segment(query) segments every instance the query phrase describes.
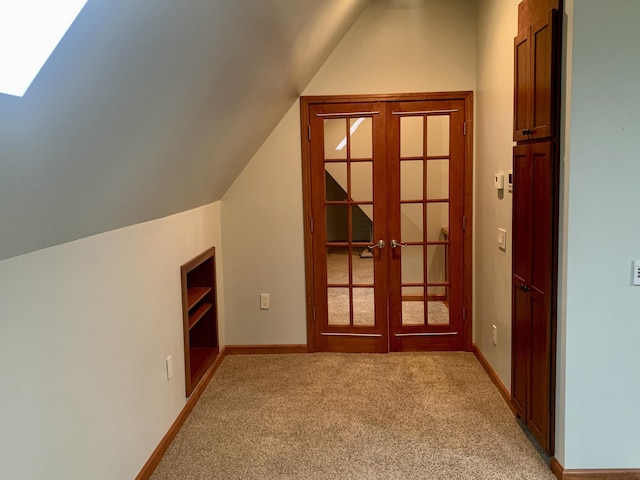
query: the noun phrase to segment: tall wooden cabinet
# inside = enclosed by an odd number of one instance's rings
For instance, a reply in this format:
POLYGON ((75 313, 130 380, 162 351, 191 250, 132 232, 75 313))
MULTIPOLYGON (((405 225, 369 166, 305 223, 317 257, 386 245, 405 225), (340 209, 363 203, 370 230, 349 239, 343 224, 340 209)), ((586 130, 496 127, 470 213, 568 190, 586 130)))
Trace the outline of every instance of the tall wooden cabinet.
POLYGON ((560 0, 525 0, 519 6, 519 33, 514 40, 514 140, 518 142, 513 154, 513 227, 512 338, 512 377, 511 400, 516 412, 545 450, 552 454, 554 449, 555 399, 555 362, 557 286, 558 192, 559 185, 558 150, 560 103, 560 64, 561 42, 559 23, 561 4, 560 0))

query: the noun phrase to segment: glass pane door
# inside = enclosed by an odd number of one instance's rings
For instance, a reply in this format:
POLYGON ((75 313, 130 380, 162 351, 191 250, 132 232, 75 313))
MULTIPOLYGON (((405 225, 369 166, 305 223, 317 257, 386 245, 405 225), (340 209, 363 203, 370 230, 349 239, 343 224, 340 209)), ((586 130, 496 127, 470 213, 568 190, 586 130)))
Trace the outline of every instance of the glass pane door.
POLYGON ((401 288, 402 313, 401 318, 402 325, 445 325, 449 323, 449 307, 447 299, 448 284, 449 198, 449 136, 450 113, 429 115, 400 116, 400 233, 401 243, 405 244, 400 252, 401 288))
MULTIPOLYGON (((451 278, 452 256, 452 223, 456 236, 461 236, 461 219, 462 190, 452 182, 452 166, 464 161, 458 148, 452 148, 452 140, 456 131, 451 126, 460 121, 459 109, 450 102, 408 102, 403 104, 393 104, 390 122, 394 141, 390 146, 390 180, 397 177, 397 185, 389 189, 397 196, 389 200, 391 255, 390 307, 392 330, 391 341, 392 349, 414 349, 425 344, 450 343, 450 337, 461 335, 457 330, 459 313, 454 311, 451 300, 452 284, 451 278)), ((462 263, 462 258, 453 263, 462 263)))
POLYGON ((354 108, 344 105, 327 106, 321 111, 315 111, 313 135, 321 135, 322 141, 312 142, 320 166, 313 183, 318 187, 314 201, 320 220, 314 233, 314 255, 322 255, 321 262, 316 264, 316 295, 323 300, 321 306, 316 308, 319 341, 328 350, 337 349, 349 351, 387 351, 387 326, 384 304, 384 284, 378 281, 385 276, 384 270, 385 250, 377 242, 384 237, 384 202, 377 208, 373 198, 384 198, 384 183, 374 179, 384 177, 383 142, 375 142, 375 128, 383 131, 384 115, 375 104, 365 108, 361 104, 354 108))
POLYGON ((376 101, 359 103, 319 103, 310 105, 308 137, 311 162, 308 173, 310 194, 305 197, 310 207, 310 239, 312 287, 313 340, 317 351, 372 352, 411 350, 462 350, 464 343, 463 319, 465 242, 463 228, 466 141, 464 135, 465 100, 376 101))

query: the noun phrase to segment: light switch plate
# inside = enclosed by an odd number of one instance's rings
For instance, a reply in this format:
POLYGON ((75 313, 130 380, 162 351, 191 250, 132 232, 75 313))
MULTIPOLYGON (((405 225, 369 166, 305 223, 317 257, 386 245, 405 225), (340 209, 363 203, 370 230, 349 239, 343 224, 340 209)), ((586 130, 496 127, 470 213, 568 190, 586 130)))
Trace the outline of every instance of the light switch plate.
POLYGON ((635 260, 633 263, 633 285, 638 286, 640 286, 640 260, 635 260))
POLYGON ((500 249, 505 250, 506 250, 506 230, 501 228, 498 228, 497 242, 500 249))
POLYGON ((267 293, 261 293, 260 296, 260 309, 263 310, 268 310, 270 307, 270 295, 267 293))
POLYGON ((173 374, 173 364, 172 357, 170 354, 166 359, 166 371, 167 381, 168 381, 172 378, 173 374))

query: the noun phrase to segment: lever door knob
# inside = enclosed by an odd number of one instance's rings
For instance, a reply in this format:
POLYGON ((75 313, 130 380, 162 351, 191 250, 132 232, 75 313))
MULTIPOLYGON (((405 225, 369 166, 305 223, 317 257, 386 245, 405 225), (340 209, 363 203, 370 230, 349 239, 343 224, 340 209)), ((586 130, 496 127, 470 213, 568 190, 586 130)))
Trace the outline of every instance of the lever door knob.
POLYGON ((398 248, 398 247, 402 248, 406 248, 408 246, 407 244, 403 244, 399 242, 394 239, 392 239, 390 243, 390 247, 394 249, 398 248))
POLYGON ((381 251, 386 245, 385 241, 381 239, 376 243, 371 245, 368 245, 367 247, 370 251, 374 249, 375 248, 379 248, 381 251))

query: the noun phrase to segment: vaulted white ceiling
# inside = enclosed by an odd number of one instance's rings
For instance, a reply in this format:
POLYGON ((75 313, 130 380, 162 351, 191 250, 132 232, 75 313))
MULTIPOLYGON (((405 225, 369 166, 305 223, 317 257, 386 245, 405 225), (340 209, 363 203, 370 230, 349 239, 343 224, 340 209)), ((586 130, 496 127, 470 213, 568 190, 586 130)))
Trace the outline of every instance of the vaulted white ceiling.
POLYGON ((218 200, 234 180, 365 7, 368 0, 136 0, 90 0, 22 99, 0 94, 0 259, 182 211, 218 200))

